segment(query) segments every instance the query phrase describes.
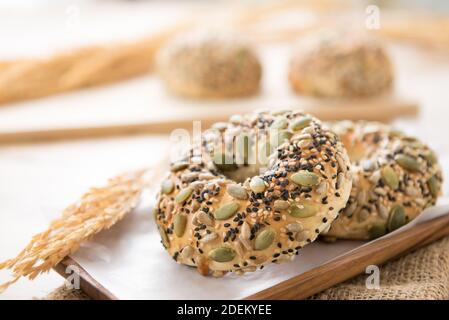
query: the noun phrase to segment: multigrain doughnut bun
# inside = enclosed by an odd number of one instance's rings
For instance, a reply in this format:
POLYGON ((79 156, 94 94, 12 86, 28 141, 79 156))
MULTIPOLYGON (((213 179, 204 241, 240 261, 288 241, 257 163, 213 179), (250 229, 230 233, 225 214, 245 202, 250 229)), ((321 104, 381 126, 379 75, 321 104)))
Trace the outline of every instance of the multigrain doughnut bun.
POLYGON ((196 267, 202 275, 222 276, 227 272, 243 273, 261 268, 267 264, 292 260, 303 246, 315 240, 320 233, 328 229, 331 223, 346 204, 351 188, 350 164, 345 150, 335 134, 323 128, 319 120, 298 111, 263 112, 242 116, 233 116, 229 123, 218 123, 204 133, 202 140, 201 157, 186 158, 172 164, 171 171, 162 185, 154 212, 164 247, 177 263, 196 267))
POLYGON ((363 35, 340 31, 327 31, 318 32, 308 36, 300 42, 290 61, 289 80, 294 90, 301 94, 322 97, 363 97, 376 95, 387 92, 392 88, 393 80, 393 69, 389 58, 382 46, 373 39, 363 35))
POLYGON ((179 36, 162 48, 157 58, 157 66, 160 75, 168 89, 174 93, 183 96, 197 98, 211 98, 234 97, 252 95, 258 91, 262 71, 258 58, 254 50, 246 40, 232 33, 218 32, 202 32, 197 31, 179 36))
POLYGON ((353 187, 347 205, 340 217, 333 224, 326 236, 347 239, 371 239, 379 237, 398 228, 412 220, 426 208, 435 204, 440 192, 442 181, 442 173, 434 152, 417 139, 394 130, 389 126, 374 122, 353 122, 345 121, 332 125, 332 130, 337 133, 348 151, 352 164, 353 187))

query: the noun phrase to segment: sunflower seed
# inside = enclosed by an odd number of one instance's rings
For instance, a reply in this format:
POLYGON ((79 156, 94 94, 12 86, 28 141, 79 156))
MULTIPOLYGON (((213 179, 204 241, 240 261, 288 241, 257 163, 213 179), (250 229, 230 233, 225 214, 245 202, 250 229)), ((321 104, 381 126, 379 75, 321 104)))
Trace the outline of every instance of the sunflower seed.
POLYGON ((385 166, 387 167, 382 168, 381 172, 382 178, 387 185, 393 190, 395 190, 398 188, 399 184, 399 180, 397 175, 395 172, 390 166, 385 166))
POLYGON ((314 204, 309 204, 305 203, 303 204, 292 204, 289 209, 289 214, 294 217, 301 218, 305 218, 310 217, 314 215, 318 212, 318 207, 314 204))
POLYGON ((173 222, 174 226, 174 230, 175 234, 179 237, 182 237, 185 231, 186 227, 187 219, 185 215, 177 214, 174 218, 173 222))
POLYGON ((374 171, 372 175, 369 178, 369 180, 372 184, 376 185, 379 181, 381 177, 381 171, 379 170, 375 170, 377 171, 374 171))
POLYGON ((240 115, 232 115, 229 120, 230 120, 230 122, 234 124, 238 124, 241 123, 242 119, 242 116, 240 115))
POLYGON ((237 199, 242 200, 246 200, 248 197, 247 191, 241 186, 237 184, 231 184, 227 186, 227 190, 228 194, 237 199))
POLYGON ((197 218, 199 223, 204 224, 208 226, 214 226, 214 222, 210 215, 202 211, 201 210, 198 214, 197 218))
POLYGON ((385 220, 388 219, 389 213, 388 214, 388 209, 382 204, 381 203, 377 203, 376 207, 380 217, 385 220))
POLYGON ((248 250, 252 250, 252 245, 250 240, 248 239, 243 238, 241 234, 239 237, 239 240, 244 247, 248 250))
POLYGON ((357 202, 361 205, 362 205, 366 202, 367 198, 367 194, 365 190, 360 190, 358 194, 357 195, 357 202))
POLYGON ((343 185, 344 181, 344 177, 345 177, 344 173, 340 172, 337 177, 336 186, 335 185, 336 190, 341 189, 339 188, 343 185))
POLYGON ((371 239, 375 239, 380 237, 386 234, 387 232, 387 230, 385 224, 375 224, 371 226, 368 231, 370 240, 371 239))
POLYGON ((305 116, 301 118, 293 121, 290 125, 290 129, 294 131, 296 131, 300 130, 304 128, 310 124, 312 120, 312 118, 308 116, 305 116))
POLYGON ((271 229, 263 229, 256 237, 254 243, 255 250, 263 250, 268 248, 273 242, 276 234, 274 233, 276 232, 271 229))
POLYGON ((241 242, 240 241, 236 241, 238 242, 235 242, 235 249, 237 253, 240 257, 243 257, 245 253, 245 248, 241 242))
POLYGON ((220 130, 218 131, 223 131, 227 129, 227 123, 225 122, 216 122, 218 123, 214 123, 211 127, 213 129, 220 130))
POLYGON ((187 162, 183 161, 179 162, 177 162, 173 164, 172 163, 171 170, 172 172, 176 172, 187 168, 190 165, 187 162))
POLYGON ((213 175, 208 173, 202 173, 200 174, 199 174, 198 178, 201 180, 210 180, 215 178, 217 177, 213 175))
POLYGON ((200 242, 205 243, 206 243, 210 242, 214 240, 219 236, 214 232, 207 234, 200 240, 200 242))
POLYGON ((327 192, 327 182, 325 181, 323 181, 317 186, 316 191, 317 193, 322 196, 327 192))
POLYGON ((287 128, 288 124, 287 120, 284 118, 280 118, 282 119, 275 120, 270 126, 270 128, 275 129, 283 129, 287 128))
POLYGON ((406 223, 406 219, 404 207, 400 205, 396 205, 391 209, 387 225, 388 231, 390 232, 395 230, 399 228, 405 224, 406 223))
POLYGON ((282 200, 276 200, 273 205, 273 209, 278 211, 283 210, 284 210, 288 209, 290 205, 288 201, 282 200))
POLYGON ((189 198, 193 191, 193 188, 189 187, 187 187, 185 188, 180 190, 178 194, 175 196, 175 200, 177 203, 181 203, 188 199, 189 198))
POLYGON ((432 176, 427 182, 428 187, 431 194, 433 198, 436 198, 438 196, 440 187, 439 188, 439 183, 435 176, 432 176))
POLYGON ((336 159, 340 169, 341 169, 342 172, 346 173, 347 171, 347 167, 343 158, 341 154, 339 153, 336 154, 336 159))
POLYGON ((180 254, 183 259, 188 259, 192 257, 194 253, 194 249, 190 246, 185 246, 182 250, 180 254))
POLYGON ((235 258, 236 254, 236 253, 233 249, 228 247, 223 246, 221 247, 216 248, 209 252, 209 258, 217 262, 227 262, 231 261, 235 258))
POLYGON ((319 183, 319 176, 315 173, 303 170, 300 171, 292 175, 290 178, 295 184, 308 187, 313 186, 319 183))
POLYGON ((369 214, 368 210, 364 209, 363 209, 359 210, 359 211, 357 215, 357 218, 358 222, 362 222, 369 218, 370 214, 369 214))
POLYGON ((361 163, 362 167, 364 171, 372 171, 376 169, 376 163, 374 161, 370 160, 363 160, 361 163))
POLYGON ((357 206, 357 202, 353 202, 348 206, 346 206, 343 212, 346 216, 351 217, 355 210, 356 210, 357 206))
POLYGON ((253 177, 250 182, 250 187, 252 191, 256 193, 260 193, 264 191, 266 187, 264 182, 261 178, 256 176, 257 177, 253 177))
POLYGON ((181 180, 184 182, 191 182, 198 178, 199 174, 198 172, 187 172, 181 175, 181 180))
POLYGON ((165 231, 162 227, 158 225, 158 230, 160 234, 163 246, 167 249, 170 247, 170 243, 167 235, 165 231))
POLYGON ((241 236, 245 239, 249 239, 251 235, 251 229, 248 223, 246 221, 242 224, 241 229, 241 236))
POLYGON ((402 154, 400 154, 396 156, 395 159, 398 164, 405 169, 410 171, 415 172, 420 170, 420 165, 416 158, 413 157, 408 155, 402 154))
POLYGON ((293 222, 295 223, 291 223, 287 225, 286 224, 286 229, 289 231, 294 233, 299 232, 303 230, 303 228, 302 224, 298 223, 293 222))
POLYGON ((227 203, 218 208, 215 213, 215 218, 218 220, 225 220, 230 218, 237 212, 239 208, 239 204, 236 202, 231 202, 227 203))
POLYGON ((415 197, 419 196, 420 193, 418 189, 412 186, 408 186, 405 188, 405 192, 408 196, 415 197))

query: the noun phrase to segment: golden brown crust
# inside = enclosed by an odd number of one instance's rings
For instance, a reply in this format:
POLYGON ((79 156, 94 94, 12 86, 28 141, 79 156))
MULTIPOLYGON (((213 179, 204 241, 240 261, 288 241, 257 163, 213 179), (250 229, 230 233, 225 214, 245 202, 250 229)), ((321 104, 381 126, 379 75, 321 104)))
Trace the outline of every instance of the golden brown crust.
POLYGON ((428 147, 418 140, 399 132, 395 131, 389 126, 373 122, 353 122, 346 121, 334 124, 331 128, 339 135, 349 154, 352 163, 353 183, 351 194, 346 207, 326 235, 332 237, 347 239, 370 239, 378 237, 392 231, 415 218, 426 208, 435 204, 438 196, 441 192, 442 174, 435 155, 428 147))
MULTIPOLYGON (((179 263, 198 267, 203 275, 209 271, 217 277, 231 271, 240 274, 262 268, 265 264, 292 260, 303 246, 315 240, 320 233, 327 230, 347 201, 351 187, 351 180, 348 156, 335 134, 323 128, 317 119, 299 112, 288 111, 280 114, 263 112, 241 117, 233 117, 229 123, 219 123, 204 134, 202 157, 173 164, 172 171, 164 182, 158 198, 155 215, 164 245, 172 257, 179 263), (242 153, 236 152, 231 162, 221 162, 216 142, 231 136, 241 137, 243 131, 248 138, 242 153), (269 140, 269 159, 263 159, 256 164, 250 161, 250 157, 266 146, 269 140), (259 133, 270 129, 270 136, 283 137, 276 145, 271 137, 268 141, 252 139, 259 133), (232 181, 229 176, 237 176, 244 174, 248 177, 242 182, 232 181), (264 166, 269 166, 264 172, 258 171, 264 166), (236 161, 241 156, 243 162, 236 161)), ((238 143, 229 145, 238 151, 238 143)))
POLYGON ((302 40, 299 44, 290 61, 289 79, 294 90, 301 94, 326 97, 359 97, 376 95, 390 91, 393 84, 393 69, 389 58, 382 46, 373 39, 357 34, 333 31, 321 31, 302 40))
POLYGON ((178 95, 196 98, 209 98, 232 97, 251 95, 258 91, 262 72, 261 66, 255 51, 247 41, 230 33, 223 33, 201 32, 196 31, 179 36, 162 49, 157 58, 157 65, 159 73, 169 90, 178 95))

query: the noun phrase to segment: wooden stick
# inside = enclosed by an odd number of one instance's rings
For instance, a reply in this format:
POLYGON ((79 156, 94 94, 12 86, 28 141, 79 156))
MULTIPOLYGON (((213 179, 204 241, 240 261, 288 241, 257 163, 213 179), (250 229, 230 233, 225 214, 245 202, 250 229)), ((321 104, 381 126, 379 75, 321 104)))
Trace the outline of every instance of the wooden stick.
MULTIPOLYGON (((207 128, 215 122, 228 120, 231 115, 242 112, 242 107, 229 105, 229 108, 218 108, 211 112, 213 105, 209 108, 201 108, 196 112, 190 112, 177 119, 158 120, 139 123, 117 124, 101 126, 48 129, 21 131, 0 132, 0 144, 34 143, 67 140, 123 136, 141 134, 169 134, 176 128, 192 129, 192 122, 200 120, 203 129, 207 128)), ((332 120, 361 120, 359 119, 388 122, 400 116, 415 116, 419 110, 416 102, 378 99, 375 100, 343 102, 336 103, 329 101, 327 105, 317 105, 318 102, 291 109, 301 109, 316 116, 323 121, 332 120)))
POLYGON ((449 234, 449 214, 444 216, 416 226, 403 232, 356 249, 341 256, 319 267, 292 278, 267 289, 250 296, 246 299, 304 299, 315 294, 364 272, 368 265, 380 265, 390 260, 426 245, 441 238, 449 234))

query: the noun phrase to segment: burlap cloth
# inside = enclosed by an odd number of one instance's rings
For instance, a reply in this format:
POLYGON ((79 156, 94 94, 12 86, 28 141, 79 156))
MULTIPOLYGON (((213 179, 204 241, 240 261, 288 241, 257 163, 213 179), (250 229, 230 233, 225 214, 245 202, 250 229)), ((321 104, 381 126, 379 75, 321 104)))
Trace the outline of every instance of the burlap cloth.
MULTIPOLYGON (((365 285, 367 275, 361 275, 324 291, 310 298, 312 299, 323 300, 358 299, 449 299, 449 236, 428 246, 413 252, 405 256, 381 266, 380 285, 380 289, 367 289, 365 285)), ((50 300, 85 300, 89 298, 79 290, 68 290, 63 285, 48 295, 45 299, 50 300)))

